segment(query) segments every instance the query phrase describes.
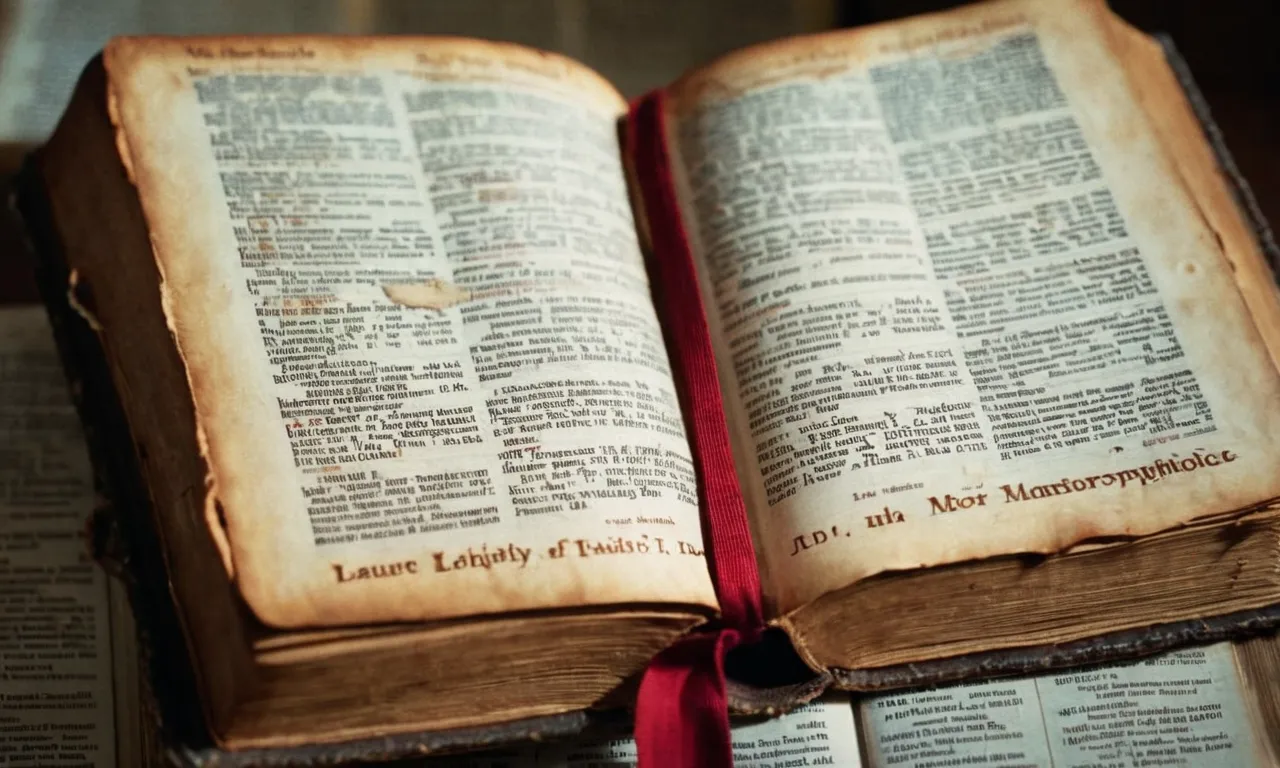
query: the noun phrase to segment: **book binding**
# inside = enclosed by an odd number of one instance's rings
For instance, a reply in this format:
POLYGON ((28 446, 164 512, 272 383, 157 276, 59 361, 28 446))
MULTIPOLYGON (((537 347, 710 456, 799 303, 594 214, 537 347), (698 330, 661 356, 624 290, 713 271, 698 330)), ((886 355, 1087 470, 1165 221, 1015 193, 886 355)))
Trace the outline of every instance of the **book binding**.
MULTIPOLYGON (((670 755, 723 757, 728 713, 771 716, 809 701, 831 686, 861 690, 925 687, 961 680, 1032 673, 1128 659, 1174 648, 1275 631, 1280 625, 1280 605, 1201 621, 1171 623, 1072 643, 970 655, 932 662, 867 670, 833 670, 766 685, 738 672, 731 649, 744 640, 760 640, 756 647, 737 647, 776 661, 765 632, 758 574, 732 458, 710 343, 686 237, 679 222, 661 120, 661 91, 637 101, 625 126, 656 246, 650 266, 687 412, 699 471, 708 547, 715 559, 711 569, 724 614, 714 630, 694 636, 655 664, 648 699, 643 691, 637 730, 645 763, 670 755), (695 720, 713 723, 715 738, 708 746, 695 720)), ((615 734, 626 726, 621 712, 581 711, 484 727, 403 734, 330 745, 230 751, 216 746, 203 723, 195 678, 169 591, 159 541, 148 523, 150 501, 140 481, 135 454, 98 339, 77 308, 93 309, 92 295, 74 291, 52 226, 44 192, 29 159, 17 189, 19 211, 37 255, 37 275, 85 430, 102 503, 92 517, 93 538, 101 561, 110 573, 126 582, 136 616, 147 709, 170 764, 182 766, 323 766, 351 761, 380 762, 445 752, 494 748, 524 741, 615 734)), ((1280 268, 1280 249, 1188 70, 1168 37, 1159 37, 1167 57, 1273 270, 1280 268)))

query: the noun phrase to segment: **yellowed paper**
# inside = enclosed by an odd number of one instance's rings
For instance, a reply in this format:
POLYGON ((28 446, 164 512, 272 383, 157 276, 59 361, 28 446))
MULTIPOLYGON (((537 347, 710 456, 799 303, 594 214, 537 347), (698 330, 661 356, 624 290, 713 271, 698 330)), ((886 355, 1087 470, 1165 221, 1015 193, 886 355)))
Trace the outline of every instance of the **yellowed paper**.
POLYGON ((747 489, 768 594, 779 614, 871 574, 1019 552, 1053 553, 1090 538, 1149 534, 1206 515, 1232 511, 1278 496, 1280 382, 1217 237, 1200 216, 1137 105, 1110 47, 1103 4, 998 2, 864 30, 782 42, 732 55, 672 87, 669 127, 678 189, 703 278, 742 482, 747 489))
POLYGON ((288 626, 423 619, 528 609, 640 602, 715 606, 702 546, 691 459, 628 205, 614 128, 624 103, 608 85, 576 63, 516 47, 445 39, 253 39, 119 40, 106 51, 113 110, 152 233, 166 312, 187 368, 210 469, 210 492, 225 516, 235 578, 253 611, 269 625, 288 626))

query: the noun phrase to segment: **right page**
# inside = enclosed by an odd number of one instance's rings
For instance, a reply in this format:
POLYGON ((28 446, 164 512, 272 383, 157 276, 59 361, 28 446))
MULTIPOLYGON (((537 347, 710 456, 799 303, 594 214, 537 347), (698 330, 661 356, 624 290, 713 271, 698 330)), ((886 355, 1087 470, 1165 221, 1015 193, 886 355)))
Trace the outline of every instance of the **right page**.
POLYGON ((1147 535, 1200 517, 1236 511, 1280 495, 1280 386, 1267 342, 1242 298, 1232 260, 1258 259, 1257 253, 1227 253, 1144 117, 1107 39, 1111 18, 1102 2, 996 2, 865 30, 794 40, 740 52, 683 79, 668 90, 666 123, 676 189, 701 280, 767 595, 778 615, 871 574, 1015 553, 1053 553, 1092 538, 1147 535))

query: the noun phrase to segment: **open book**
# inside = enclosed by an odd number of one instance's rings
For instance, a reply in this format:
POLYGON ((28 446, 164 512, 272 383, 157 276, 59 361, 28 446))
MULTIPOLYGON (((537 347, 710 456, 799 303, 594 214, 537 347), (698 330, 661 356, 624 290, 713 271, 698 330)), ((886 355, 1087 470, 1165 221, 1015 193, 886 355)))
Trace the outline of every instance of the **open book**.
MULTIPOLYGON (((737 726, 731 735, 735 765, 745 768, 817 765, 913 768, 969 757, 991 766, 1062 766, 1126 755, 1147 765, 1172 766, 1210 762, 1220 766, 1274 765, 1280 744, 1280 637, 1176 651, 1136 663, 1046 675, 850 699, 847 694, 831 694, 776 718, 737 726)), ((0 562, 0 591, 7 595, 6 627, 16 639, 0 658, 6 696, 0 699, 0 755, 23 762, 132 767, 173 763, 159 754, 154 723, 146 717, 150 674, 142 675, 127 602, 118 579, 108 579, 87 564, 82 514, 92 503, 92 482, 72 404, 57 380, 61 374, 46 320, 38 307, 0 307, 0 436, 13 457, 0 474, 0 531, 8 559, 0 562), (46 632, 50 621, 62 627, 66 645, 53 647, 46 632)), ((635 741, 618 735, 514 747, 467 756, 429 758, 411 764, 423 768, 623 768, 637 765, 635 741)))
POLYGON ((765 621, 786 632, 805 663, 843 688, 872 689, 1146 652, 1187 639, 1188 625, 1214 632, 1273 623, 1280 592, 1276 499, 1280 494, 1280 303, 1258 243, 1158 46, 1088 0, 1061 3, 997 2, 882 26, 785 41, 732 54, 667 86, 632 113, 611 86, 573 61, 513 46, 457 39, 119 38, 87 69, 56 133, 36 157, 22 200, 43 257, 47 301, 76 315, 59 320, 76 380, 101 463, 128 469, 121 514, 148 514, 213 736, 227 748, 273 747, 488 725, 618 703, 650 657, 719 612, 716 584, 758 582, 765 621), (728 520, 751 534, 750 572, 727 574, 723 550, 706 554, 728 520), (1061 645, 1129 631, 1130 642, 1061 645), (1045 646, 1084 650, 1035 659, 1045 646))

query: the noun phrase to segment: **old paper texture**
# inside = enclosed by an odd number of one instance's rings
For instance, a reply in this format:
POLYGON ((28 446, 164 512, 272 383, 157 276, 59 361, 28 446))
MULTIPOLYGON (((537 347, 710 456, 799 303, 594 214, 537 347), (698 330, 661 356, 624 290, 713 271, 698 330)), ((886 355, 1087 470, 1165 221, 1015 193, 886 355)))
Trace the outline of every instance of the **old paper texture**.
POLYGON ((1078 672, 967 685, 906 694, 874 696, 858 705, 873 768, 961 764, 976 760, 992 768, 1063 768, 1088 765, 1248 768, 1259 764, 1230 643, 1174 652, 1136 663, 1078 672))
POLYGON ((825 593, 877 573, 1021 552, 1054 553, 1091 538, 1144 535, 1272 499, 1279 493, 1280 379, 1240 291, 1232 264, 1150 128, 1108 43, 1110 20, 1103 5, 1084 1, 1066 4, 999 2, 861 31, 786 41, 732 55, 673 86, 669 126, 678 188, 701 269, 742 482, 750 495, 755 538, 774 612, 785 613, 825 593))
POLYGON ((691 459, 628 205, 614 128, 625 103, 600 77, 563 58, 513 46, 446 39, 252 39, 119 40, 106 50, 113 111, 152 234, 168 318, 186 365, 210 471, 210 492, 224 513, 236 580, 251 607, 267 624, 286 626, 424 619, 528 609, 641 602, 715 606, 702 546, 691 459))

